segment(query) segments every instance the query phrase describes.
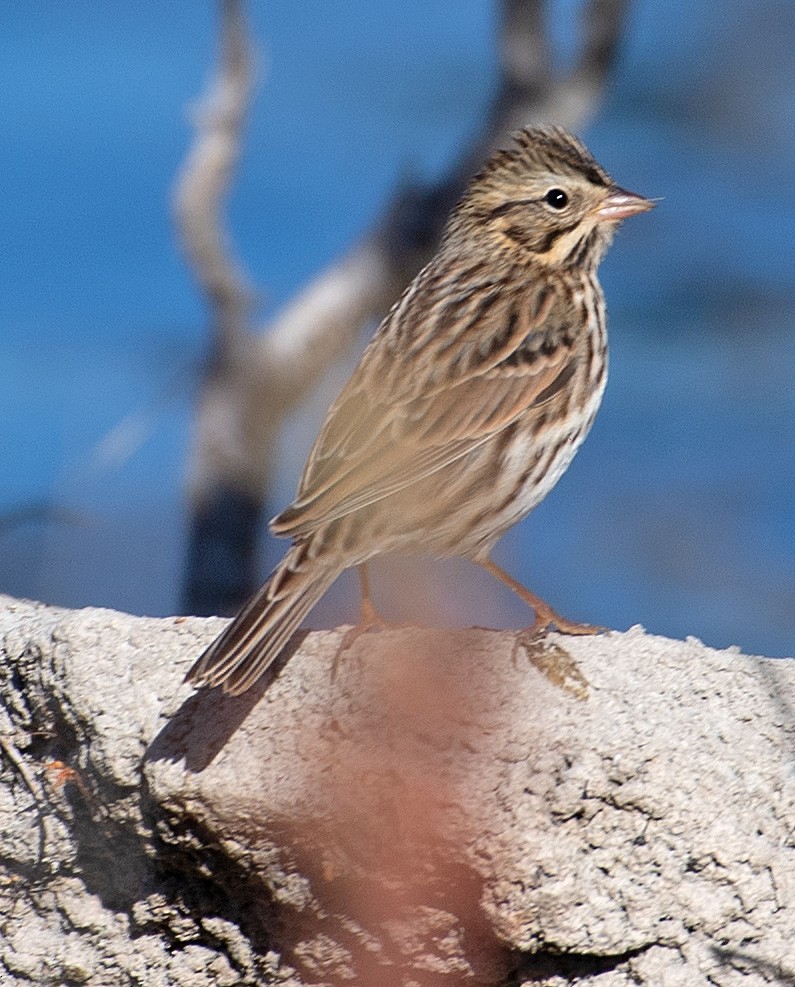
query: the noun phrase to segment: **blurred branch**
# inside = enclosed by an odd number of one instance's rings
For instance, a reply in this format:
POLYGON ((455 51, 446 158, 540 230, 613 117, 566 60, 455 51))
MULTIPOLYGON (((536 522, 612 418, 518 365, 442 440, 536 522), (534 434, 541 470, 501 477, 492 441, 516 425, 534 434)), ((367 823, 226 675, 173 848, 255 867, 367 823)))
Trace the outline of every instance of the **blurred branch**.
POLYGON ((222 46, 218 73, 197 123, 197 137, 175 192, 177 218, 189 262, 210 303, 214 330, 212 359, 200 397, 188 478, 192 512, 184 610, 200 614, 234 611, 257 584, 255 541, 269 486, 274 444, 286 414, 307 398, 329 366, 348 351, 365 327, 383 317, 408 281, 433 253, 448 215, 470 178, 494 148, 507 142, 512 132, 528 124, 550 121, 577 130, 597 108, 621 35, 628 0, 591 0, 584 5, 582 43, 572 71, 556 75, 543 20, 548 6, 540 0, 501 0, 499 25, 500 75, 497 91, 481 128, 440 181, 401 188, 360 242, 318 275, 267 327, 252 333, 246 325, 249 298, 245 280, 232 258, 220 211, 239 151, 242 123, 250 95, 250 58, 240 0, 222 0, 222 46))
POLYGON ((32 501, 15 506, 0 513, 0 536, 13 531, 23 526, 41 524, 49 524, 73 527, 86 527, 94 523, 89 515, 83 512, 45 501, 32 501))
POLYGON ((177 180, 173 196, 175 220, 190 267, 206 296, 213 320, 214 340, 219 347, 228 347, 246 331, 251 297, 247 278, 233 255, 232 241, 225 227, 223 210, 240 152, 243 128, 252 90, 252 59, 240 0, 221 0, 221 50, 218 72, 210 90, 194 112, 196 139, 177 180))

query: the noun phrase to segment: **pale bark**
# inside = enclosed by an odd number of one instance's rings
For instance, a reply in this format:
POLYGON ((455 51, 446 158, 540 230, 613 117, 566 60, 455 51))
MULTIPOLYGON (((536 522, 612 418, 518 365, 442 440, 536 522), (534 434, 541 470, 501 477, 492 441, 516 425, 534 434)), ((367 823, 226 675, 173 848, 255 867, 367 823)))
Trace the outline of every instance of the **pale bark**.
POLYGON ((756 987, 794 983, 795 876, 795 661, 756 658, 644 634, 640 628, 590 639, 554 637, 528 659, 511 632, 406 630, 361 636, 330 677, 343 629, 309 634, 274 682, 233 700, 217 692, 193 694, 180 680, 198 653, 224 625, 220 619, 147 619, 101 610, 68 611, 4 598, 0 602, 2 730, 0 757, 0 980, 4 985, 81 983, 93 987, 359 983, 384 987, 476 984, 617 987, 756 987))

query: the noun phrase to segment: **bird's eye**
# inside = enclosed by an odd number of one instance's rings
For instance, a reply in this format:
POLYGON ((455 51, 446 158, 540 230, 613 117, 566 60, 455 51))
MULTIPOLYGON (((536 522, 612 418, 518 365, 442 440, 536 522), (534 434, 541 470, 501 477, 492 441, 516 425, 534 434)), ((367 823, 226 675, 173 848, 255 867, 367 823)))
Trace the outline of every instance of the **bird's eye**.
POLYGON ((552 188, 545 194, 544 201, 551 207, 558 210, 562 209, 568 204, 569 198, 565 191, 559 188, 552 188))

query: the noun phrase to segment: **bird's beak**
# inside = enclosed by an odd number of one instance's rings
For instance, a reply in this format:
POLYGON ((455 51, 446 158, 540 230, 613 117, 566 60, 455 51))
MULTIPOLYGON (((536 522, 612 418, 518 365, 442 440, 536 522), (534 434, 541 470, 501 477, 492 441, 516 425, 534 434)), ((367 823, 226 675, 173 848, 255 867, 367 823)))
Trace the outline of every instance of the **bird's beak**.
POLYGON ((602 202, 594 213, 599 221, 610 221, 617 222, 630 216, 650 210, 656 206, 654 202, 644 197, 616 187, 610 193, 602 202))

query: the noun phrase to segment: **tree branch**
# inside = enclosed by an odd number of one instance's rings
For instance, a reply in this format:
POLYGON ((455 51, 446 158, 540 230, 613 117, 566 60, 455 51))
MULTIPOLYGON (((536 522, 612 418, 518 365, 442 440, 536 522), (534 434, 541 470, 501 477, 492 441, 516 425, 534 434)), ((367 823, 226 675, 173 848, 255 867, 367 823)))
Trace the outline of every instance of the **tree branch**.
POLYGON ((221 0, 221 50, 217 74, 207 94, 193 112, 196 138, 175 184, 173 195, 174 218, 189 266, 206 296, 213 323, 215 342, 222 353, 246 332, 252 293, 248 279, 234 255, 231 237, 225 227, 224 209, 240 152, 244 124, 252 89, 252 58, 243 15, 242 3, 237 0, 221 0))
POLYGON ((492 985, 552 983, 580 987, 716 983, 793 985, 792 919, 795 794, 792 759, 795 662, 763 659, 632 631, 578 639, 551 635, 514 661, 517 635, 509 631, 408 629, 362 636, 330 675, 345 629, 307 634, 279 676, 234 699, 214 689, 194 693, 182 682, 185 671, 224 625, 218 620, 140 618, 98 609, 66 610, 0 597, 0 806, 0 963, 4 987, 81 982, 89 986, 142 982, 201 987, 236 984, 492 985), (557 686, 560 660, 591 684, 587 700, 557 686), (43 764, 49 766, 50 785, 36 781, 43 764), (35 831, 47 823, 43 853, 35 831))

